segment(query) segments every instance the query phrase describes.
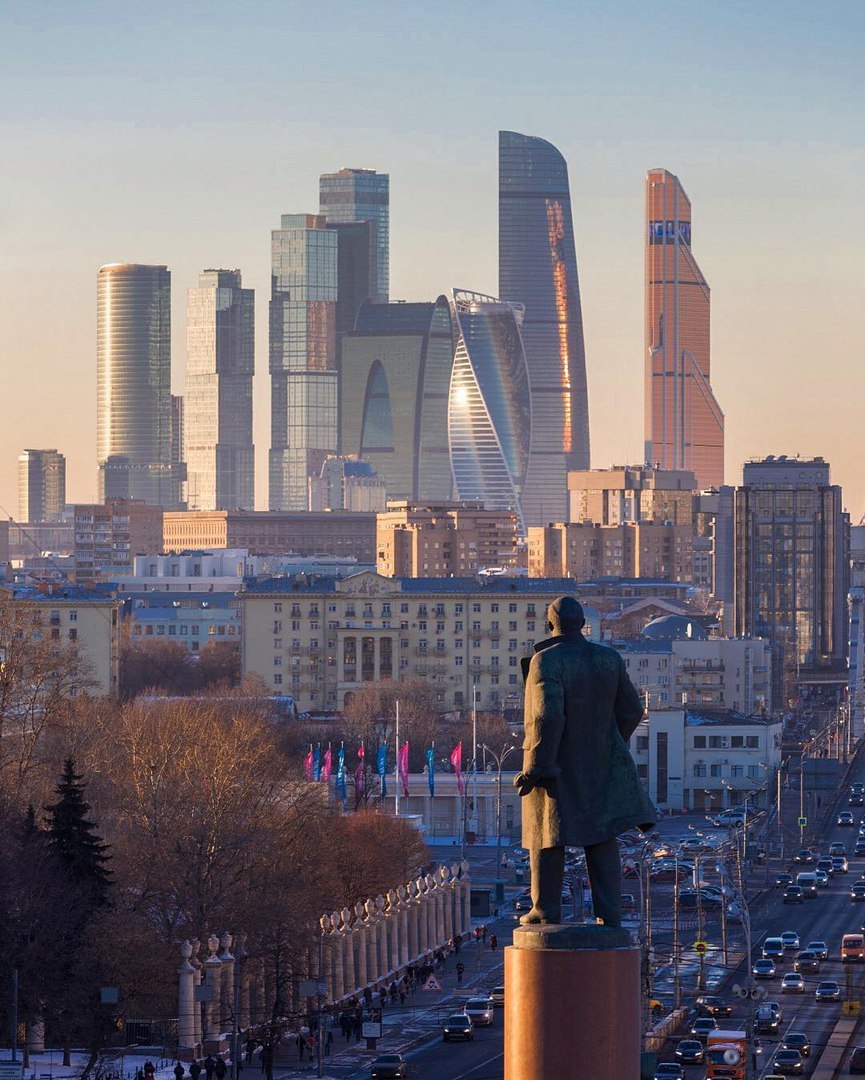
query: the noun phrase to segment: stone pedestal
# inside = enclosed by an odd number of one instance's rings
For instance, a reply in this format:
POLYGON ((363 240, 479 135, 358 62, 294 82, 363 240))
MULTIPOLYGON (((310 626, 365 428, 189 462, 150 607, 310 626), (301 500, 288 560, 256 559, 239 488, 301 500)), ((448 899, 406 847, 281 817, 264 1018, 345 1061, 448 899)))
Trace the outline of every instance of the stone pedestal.
POLYGON ((566 924, 516 929, 513 946, 505 948, 504 1080, 572 1080, 577 1066, 580 1075, 621 1080, 638 1080, 640 1069, 640 957, 628 931, 594 925, 580 926, 566 924))

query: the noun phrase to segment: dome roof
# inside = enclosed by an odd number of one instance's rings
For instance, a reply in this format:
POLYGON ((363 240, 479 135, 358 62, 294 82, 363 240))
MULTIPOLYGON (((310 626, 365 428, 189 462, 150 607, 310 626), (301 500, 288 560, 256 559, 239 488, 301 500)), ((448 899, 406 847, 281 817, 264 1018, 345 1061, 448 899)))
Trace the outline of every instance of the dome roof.
POLYGON ((669 615, 654 619, 645 626, 640 634, 642 639, 653 641, 692 640, 707 640, 707 633, 703 626, 695 621, 685 616, 677 615, 669 615))

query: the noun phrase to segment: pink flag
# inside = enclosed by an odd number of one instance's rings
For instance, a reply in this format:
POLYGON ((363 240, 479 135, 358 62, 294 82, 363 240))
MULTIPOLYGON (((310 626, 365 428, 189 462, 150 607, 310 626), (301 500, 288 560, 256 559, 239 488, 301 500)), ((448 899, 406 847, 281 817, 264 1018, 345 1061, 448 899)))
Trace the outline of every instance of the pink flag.
POLYGON ((464 796, 464 785, 462 777, 462 745, 461 740, 454 748, 450 757, 450 761, 454 769, 455 773, 458 792, 460 796, 464 796))
POLYGON ((308 780, 312 780, 313 776, 313 751, 311 746, 309 751, 304 760, 304 768, 305 778, 308 780))
POLYGON ((321 776, 322 781, 326 783, 330 781, 332 769, 332 753, 331 748, 329 745, 324 754, 322 771, 321 776))
POLYGON ((356 808, 360 803, 365 793, 365 752, 363 742, 358 751, 358 756, 359 760, 355 772, 355 784, 356 808))
POLYGON ((407 740, 398 751, 398 764, 399 776, 402 784, 404 798, 409 796, 408 779, 408 764, 409 744, 407 740))

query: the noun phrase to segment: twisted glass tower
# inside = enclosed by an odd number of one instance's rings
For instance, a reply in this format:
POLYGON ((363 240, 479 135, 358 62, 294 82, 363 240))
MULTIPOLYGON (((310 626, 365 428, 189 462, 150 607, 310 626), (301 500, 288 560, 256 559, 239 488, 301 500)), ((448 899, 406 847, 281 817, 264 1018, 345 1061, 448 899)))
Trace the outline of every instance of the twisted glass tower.
POLYGON ((551 520, 567 520, 567 470, 590 468, 588 408, 585 353, 567 165, 559 151, 543 139, 503 130, 499 134, 499 294, 501 299, 525 305, 522 337, 531 388, 532 440, 522 504, 526 525, 539 525, 551 520))
POLYGON ((523 313, 522 305, 504 302, 484 294, 454 289, 453 312, 459 335, 453 365, 448 401, 448 441, 456 498, 482 501, 487 509, 508 510, 517 515, 519 533, 525 536, 525 523, 521 500, 524 495, 532 438, 532 406, 528 373, 520 330, 523 313))

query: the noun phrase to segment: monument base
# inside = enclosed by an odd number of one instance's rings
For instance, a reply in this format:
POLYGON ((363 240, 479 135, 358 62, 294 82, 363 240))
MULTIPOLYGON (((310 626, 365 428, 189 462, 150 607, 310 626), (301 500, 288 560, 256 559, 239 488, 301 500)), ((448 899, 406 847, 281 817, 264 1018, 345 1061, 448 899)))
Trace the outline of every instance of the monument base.
POLYGON ((596 925, 559 924, 521 927, 514 932, 513 945, 505 948, 504 1080, 571 1080, 576 1075, 614 1080, 639 1080, 640 1068, 640 954, 628 931, 596 925))

